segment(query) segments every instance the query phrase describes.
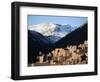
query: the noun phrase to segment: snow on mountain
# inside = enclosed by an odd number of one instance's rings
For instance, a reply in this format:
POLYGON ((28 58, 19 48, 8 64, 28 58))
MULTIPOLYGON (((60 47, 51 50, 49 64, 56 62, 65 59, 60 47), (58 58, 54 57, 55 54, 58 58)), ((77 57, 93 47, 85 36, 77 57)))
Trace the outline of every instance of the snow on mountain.
POLYGON ((73 31, 75 29, 70 25, 57 25, 54 31, 54 35, 57 36, 62 37, 67 36, 65 35, 73 31))
POLYGON ((30 31, 35 31, 40 33, 44 36, 50 41, 53 43, 54 43, 64 37, 69 33, 75 30, 75 28, 74 28, 70 25, 64 25, 49 23, 45 23, 43 24, 39 24, 31 26, 29 28, 30 31))
POLYGON ((48 36, 53 35, 54 30, 56 26, 55 24, 49 23, 43 23, 45 24, 40 24, 34 25, 29 27, 29 30, 33 31, 32 30, 40 33, 44 35, 44 36, 48 36))

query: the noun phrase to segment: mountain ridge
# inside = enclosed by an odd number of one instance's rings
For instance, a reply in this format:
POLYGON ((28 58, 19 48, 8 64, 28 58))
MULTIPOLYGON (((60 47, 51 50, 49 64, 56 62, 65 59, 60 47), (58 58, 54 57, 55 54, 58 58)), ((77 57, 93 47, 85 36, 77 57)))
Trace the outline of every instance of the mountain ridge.
POLYGON ((28 30, 31 31, 35 31, 40 33, 44 36, 48 38, 48 40, 49 40, 53 43, 57 42, 59 40, 63 37, 67 35, 69 33, 75 30, 74 27, 73 27, 70 25, 69 24, 65 25, 55 24, 51 23, 47 23, 45 24, 41 24, 33 25, 31 28, 30 26, 28 30))
POLYGON ((82 27, 78 28, 67 35, 61 39, 56 42, 57 43, 51 43, 51 41, 50 41, 44 36, 40 33, 33 31, 29 31, 28 29, 28 63, 31 63, 36 61, 36 57, 38 56, 40 51, 42 52, 42 56, 44 53, 44 55, 48 54, 48 53, 56 48, 64 48, 69 45, 77 45, 82 43, 89 38, 87 36, 88 33, 87 24, 84 24, 82 27))

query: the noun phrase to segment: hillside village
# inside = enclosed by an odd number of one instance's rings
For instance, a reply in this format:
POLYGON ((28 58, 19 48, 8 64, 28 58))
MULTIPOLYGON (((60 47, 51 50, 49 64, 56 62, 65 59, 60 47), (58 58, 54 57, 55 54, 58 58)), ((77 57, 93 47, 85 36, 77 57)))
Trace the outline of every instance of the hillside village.
POLYGON ((65 48, 57 48, 49 53, 50 54, 44 55, 43 56, 42 52, 39 52, 39 56, 37 56, 37 62, 33 64, 29 65, 32 66, 40 66, 55 65, 68 65, 83 64, 87 64, 88 62, 88 53, 87 55, 88 49, 88 42, 86 41, 85 40, 83 44, 82 44, 70 46, 66 46, 65 48))

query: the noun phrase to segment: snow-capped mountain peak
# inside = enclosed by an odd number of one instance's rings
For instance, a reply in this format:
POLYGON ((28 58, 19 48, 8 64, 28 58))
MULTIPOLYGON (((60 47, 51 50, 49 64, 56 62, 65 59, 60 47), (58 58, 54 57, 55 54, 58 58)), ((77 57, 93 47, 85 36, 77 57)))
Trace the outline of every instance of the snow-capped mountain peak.
POLYGON ((33 31, 32 30, 40 33, 44 35, 44 36, 48 36, 53 35, 53 32, 56 27, 56 25, 51 23, 43 23, 45 24, 40 24, 34 25, 29 27, 29 30, 33 31))
POLYGON ((64 37, 69 33, 75 30, 76 28, 77 27, 74 28, 70 25, 66 24, 68 25, 64 25, 49 23, 42 23, 44 24, 39 24, 30 26, 28 30, 33 31, 34 31, 38 32, 44 36, 49 40, 54 43, 64 37))

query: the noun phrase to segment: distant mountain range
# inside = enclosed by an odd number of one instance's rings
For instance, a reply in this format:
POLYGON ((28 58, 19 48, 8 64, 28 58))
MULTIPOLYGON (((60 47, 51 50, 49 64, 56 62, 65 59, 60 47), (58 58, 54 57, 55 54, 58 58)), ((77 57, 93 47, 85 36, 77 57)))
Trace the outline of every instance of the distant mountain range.
POLYGON ((47 38, 49 42, 50 41, 52 43, 54 43, 61 39, 61 38, 65 36, 69 33, 75 30, 77 27, 75 28, 70 25, 64 25, 49 23, 43 23, 45 24, 40 24, 34 25, 29 27, 29 31, 35 31, 41 34, 47 38))
POLYGON ((44 24, 43 26, 41 25, 37 26, 39 25, 35 26, 37 27, 31 28, 28 30, 28 63, 31 63, 36 61, 36 58, 40 51, 43 52, 41 53, 45 55, 47 54, 56 48, 63 48, 69 45, 77 45, 82 43, 87 40, 88 37, 87 36, 88 31, 87 28, 87 24, 85 24, 80 27, 76 29, 74 29, 69 25, 56 25, 58 24, 54 25, 52 24, 50 25, 51 24, 47 25, 45 26, 44 24), (50 30, 52 31, 48 32, 47 30, 50 30), (49 26, 47 28, 47 29, 46 28, 46 26, 49 26), (46 31, 45 32, 45 28, 46 30, 46 31), (43 27, 40 27, 41 26, 43 27), (60 34, 61 33, 63 34, 60 34))

